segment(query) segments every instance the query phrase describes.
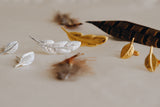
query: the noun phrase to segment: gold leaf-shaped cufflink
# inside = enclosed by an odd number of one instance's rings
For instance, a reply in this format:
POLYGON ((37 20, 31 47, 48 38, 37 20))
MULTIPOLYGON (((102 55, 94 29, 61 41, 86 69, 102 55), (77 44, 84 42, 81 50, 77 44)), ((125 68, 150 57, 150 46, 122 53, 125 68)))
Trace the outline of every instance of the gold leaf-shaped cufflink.
POLYGON ((61 27, 66 33, 68 37, 71 41, 80 41, 81 42, 81 46, 85 46, 92 47, 105 43, 108 39, 108 37, 107 36, 99 35, 95 35, 91 34, 87 35, 83 35, 82 33, 78 32, 68 32, 65 28, 61 27))
POLYGON ((145 66, 150 72, 154 72, 160 63, 160 61, 157 59, 153 53, 153 46, 151 46, 149 55, 145 58, 145 66))
POLYGON ((134 44, 134 37, 131 42, 123 47, 121 51, 121 55, 119 56, 123 59, 125 59, 129 58, 134 55, 137 56, 139 55, 139 52, 135 50, 134 49, 133 42, 134 44))

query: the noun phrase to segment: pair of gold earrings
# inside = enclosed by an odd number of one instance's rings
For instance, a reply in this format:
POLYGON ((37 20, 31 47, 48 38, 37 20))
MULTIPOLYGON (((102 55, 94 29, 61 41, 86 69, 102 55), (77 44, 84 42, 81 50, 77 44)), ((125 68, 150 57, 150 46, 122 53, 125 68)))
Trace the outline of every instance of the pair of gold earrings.
MULTIPOLYGON (((159 61, 153 53, 153 46, 151 46, 150 51, 146 58, 145 59, 144 66, 145 64, 145 67, 149 70, 147 71, 154 72, 160 63, 160 59, 159 61)), ((127 59, 134 55, 137 56, 139 55, 139 52, 134 49, 134 44, 133 46, 134 41, 134 37, 131 42, 123 47, 121 51, 121 53, 120 57, 123 59, 127 59)))

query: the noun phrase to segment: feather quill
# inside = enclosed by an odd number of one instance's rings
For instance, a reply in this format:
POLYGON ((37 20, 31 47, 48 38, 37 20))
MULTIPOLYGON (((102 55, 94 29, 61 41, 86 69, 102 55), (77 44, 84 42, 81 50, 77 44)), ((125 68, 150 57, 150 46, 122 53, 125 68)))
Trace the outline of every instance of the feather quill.
POLYGON ((64 60, 63 61, 53 65, 54 69, 53 67, 53 71, 55 75, 55 77, 59 80, 65 80, 70 79, 81 74, 88 72, 89 68, 90 69, 88 65, 86 63, 87 60, 85 59, 78 59, 77 57, 84 54, 79 53, 75 55, 74 55, 71 57, 64 60))

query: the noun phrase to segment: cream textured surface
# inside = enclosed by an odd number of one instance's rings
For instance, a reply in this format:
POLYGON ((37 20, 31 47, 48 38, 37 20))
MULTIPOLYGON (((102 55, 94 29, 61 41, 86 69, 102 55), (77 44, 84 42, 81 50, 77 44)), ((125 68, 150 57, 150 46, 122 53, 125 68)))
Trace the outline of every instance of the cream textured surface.
MULTIPOLYGON (((0 47, 1 47, 10 42, 16 40, 20 42, 19 48, 16 54, 8 55, 0 55, 0 107, 160 107, 160 66, 154 73, 148 72, 144 66, 144 60, 149 51, 149 47, 135 43, 135 49, 140 52, 140 56, 136 57, 134 56, 129 59, 125 60, 119 58, 121 49, 127 42, 114 40, 111 37, 105 44, 90 48, 86 47, 82 47, 71 54, 63 55, 48 55, 42 54, 40 48, 28 37, 31 35, 40 39, 51 39, 55 41, 68 40, 66 35, 57 24, 51 22, 52 17, 56 12, 58 10, 62 12, 70 12, 73 17, 77 17, 83 22, 87 20, 126 20, 149 26, 160 30, 160 14, 159 16, 160 5, 158 0, 92 0, 0 0, 0 47), (96 57, 96 61, 89 62, 89 64, 93 69, 94 74, 92 75, 80 77, 73 81, 58 81, 52 77, 51 69, 51 65, 77 53, 78 52, 84 52, 86 57, 96 57), (16 56, 20 56, 28 51, 33 51, 36 53, 35 60, 30 66, 27 66, 16 69, 14 68, 16 56)), ((85 34, 93 34, 106 35, 106 34, 94 26, 86 23, 79 28, 72 30, 82 32, 85 34)), ((158 59, 160 59, 160 49, 154 47, 154 52, 158 59)))

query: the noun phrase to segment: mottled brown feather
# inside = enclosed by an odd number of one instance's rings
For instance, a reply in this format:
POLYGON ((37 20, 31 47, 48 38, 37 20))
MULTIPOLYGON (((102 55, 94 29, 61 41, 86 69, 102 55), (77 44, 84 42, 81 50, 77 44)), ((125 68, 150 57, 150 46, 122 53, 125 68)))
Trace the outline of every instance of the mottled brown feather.
POLYGON ((80 23, 77 19, 73 18, 71 18, 69 14, 62 14, 58 12, 54 17, 54 20, 52 20, 60 25, 63 25, 67 27, 68 28, 74 28, 80 26, 78 25, 82 25, 82 23, 80 23))
POLYGON ((133 37, 135 38, 135 42, 146 45, 151 46, 157 47, 160 48, 160 31, 149 27, 134 23, 126 21, 87 21, 87 23, 90 23, 96 26, 105 32, 113 36, 114 37, 119 38, 123 40, 131 41, 133 37))
POLYGON ((74 77, 85 73, 89 71, 90 69, 90 68, 86 63, 87 60, 86 59, 82 59, 76 58, 80 55, 82 54, 79 53, 71 57, 66 59, 63 61, 53 65, 54 69, 53 67, 53 71, 55 75, 55 77, 59 80, 66 80, 74 77))

